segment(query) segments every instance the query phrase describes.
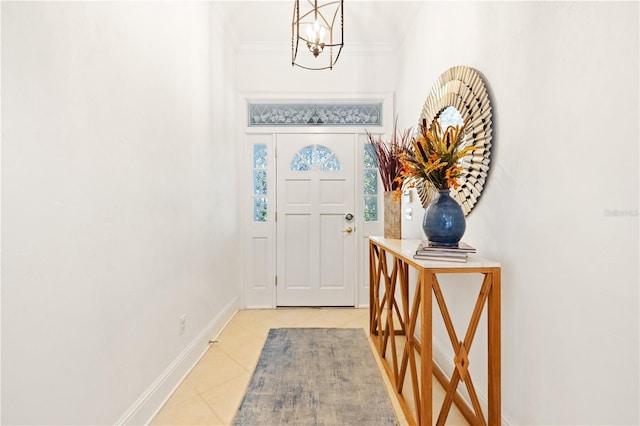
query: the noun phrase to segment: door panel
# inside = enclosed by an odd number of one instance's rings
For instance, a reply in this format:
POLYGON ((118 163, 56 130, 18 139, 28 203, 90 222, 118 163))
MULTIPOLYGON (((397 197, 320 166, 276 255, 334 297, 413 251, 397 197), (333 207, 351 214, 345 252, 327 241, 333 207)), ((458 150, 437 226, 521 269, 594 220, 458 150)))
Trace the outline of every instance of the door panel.
POLYGON ((352 223, 344 219, 347 213, 354 213, 354 136, 345 134, 278 134, 276 143, 277 155, 277 268, 278 284, 276 297, 278 306, 355 306, 355 262, 356 236, 352 223), (352 231, 344 232, 350 226, 352 231))

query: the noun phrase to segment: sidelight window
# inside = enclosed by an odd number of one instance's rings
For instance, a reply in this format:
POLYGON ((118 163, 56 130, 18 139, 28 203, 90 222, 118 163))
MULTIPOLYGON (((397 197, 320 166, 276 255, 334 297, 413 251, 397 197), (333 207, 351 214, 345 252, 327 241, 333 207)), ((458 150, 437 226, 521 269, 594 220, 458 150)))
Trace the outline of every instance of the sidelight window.
POLYGON ((363 159, 364 163, 363 171, 364 205, 364 221, 378 221, 378 171, 376 163, 374 150, 372 146, 368 143, 364 145, 364 155, 363 159))
POLYGON ((267 194, 267 146, 264 144, 255 144, 253 147, 253 218, 254 222, 267 222, 267 207, 268 203, 267 194))

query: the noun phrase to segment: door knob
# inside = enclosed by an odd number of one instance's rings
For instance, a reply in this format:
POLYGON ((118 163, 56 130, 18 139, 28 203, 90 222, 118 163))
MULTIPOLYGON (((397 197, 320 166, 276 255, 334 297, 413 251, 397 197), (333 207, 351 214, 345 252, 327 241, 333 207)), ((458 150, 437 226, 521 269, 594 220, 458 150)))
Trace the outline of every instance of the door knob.
POLYGON ((341 232, 347 233, 351 233, 353 232, 353 228, 351 227, 347 227, 346 229, 341 232))

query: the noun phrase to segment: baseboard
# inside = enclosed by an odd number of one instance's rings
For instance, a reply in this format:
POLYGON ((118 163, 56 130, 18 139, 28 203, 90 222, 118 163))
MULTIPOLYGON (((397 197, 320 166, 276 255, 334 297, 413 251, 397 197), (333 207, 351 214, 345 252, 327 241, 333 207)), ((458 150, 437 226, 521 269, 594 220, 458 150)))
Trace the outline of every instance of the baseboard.
MULTIPOLYGON (((432 347, 432 358, 434 363, 443 371, 445 375, 449 374, 454 370, 453 355, 448 353, 440 343, 434 340, 432 347)), ((478 389, 476 389, 477 396, 484 411, 486 412, 488 400, 485 393, 478 389)), ((469 397, 463 384, 462 386, 458 386, 458 392, 467 404, 467 405, 471 406, 469 397)), ((509 426, 514 423, 508 421, 507 415, 506 417, 503 412, 501 415, 501 426, 509 426)), ((451 379, 448 375, 447 379, 451 379)))
POLYGON ((277 308, 275 306, 267 305, 248 305, 241 308, 244 310, 273 310, 277 308))
POLYGON ((209 341, 215 339, 239 308, 239 298, 236 297, 228 303, 216 317, 200 332, 184 350, 114 424, 119 425, 132 425, 149 424, 176 389, 208 349, 209 341))

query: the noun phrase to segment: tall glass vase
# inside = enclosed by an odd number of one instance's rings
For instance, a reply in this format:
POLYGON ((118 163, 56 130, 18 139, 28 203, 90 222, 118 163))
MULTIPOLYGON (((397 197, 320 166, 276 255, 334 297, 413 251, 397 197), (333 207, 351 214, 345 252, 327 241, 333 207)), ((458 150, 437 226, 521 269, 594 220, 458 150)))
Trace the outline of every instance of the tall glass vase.
POLYGON ((401 239, 401 200, 393 201, 394 191, 384 191, 384 238, 401 239))
POLYGON ((452 247, 457 246, 463 235, 466 229, 466 222, 463 210, 460 206, 450 195, 449 189, 444 190, 438 190, 439 194, 437 198, 429 204, 425 212, 423 223, 423 229, 427 238, 432 244, 441 246, 452 247))

